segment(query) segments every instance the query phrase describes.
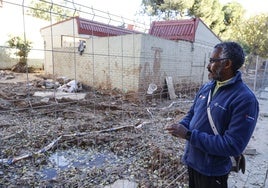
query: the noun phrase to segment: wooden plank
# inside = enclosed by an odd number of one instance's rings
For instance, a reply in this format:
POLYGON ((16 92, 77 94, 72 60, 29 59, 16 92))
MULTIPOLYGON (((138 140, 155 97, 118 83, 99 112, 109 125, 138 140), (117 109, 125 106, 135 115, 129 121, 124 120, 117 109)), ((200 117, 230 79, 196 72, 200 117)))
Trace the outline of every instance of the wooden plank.
POLYGON ((166 81, 168 89, 169 96, 171 100, 178 98, 178 97, 175 93, 174 84, 173 86, 173 81, 172 77, 166 77, 166 81))

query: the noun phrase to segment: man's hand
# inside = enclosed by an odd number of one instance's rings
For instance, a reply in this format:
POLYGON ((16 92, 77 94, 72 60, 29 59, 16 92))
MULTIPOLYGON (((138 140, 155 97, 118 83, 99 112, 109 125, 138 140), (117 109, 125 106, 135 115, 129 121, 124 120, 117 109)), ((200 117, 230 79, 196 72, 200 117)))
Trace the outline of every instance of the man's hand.
POLYGON ((176 137, 180 137, 181 138, 186 139, 186 135, 188 130, 184 125, 180 124, 174 124, 166 126, 165 130, 169 131, 167 132, 176 137))

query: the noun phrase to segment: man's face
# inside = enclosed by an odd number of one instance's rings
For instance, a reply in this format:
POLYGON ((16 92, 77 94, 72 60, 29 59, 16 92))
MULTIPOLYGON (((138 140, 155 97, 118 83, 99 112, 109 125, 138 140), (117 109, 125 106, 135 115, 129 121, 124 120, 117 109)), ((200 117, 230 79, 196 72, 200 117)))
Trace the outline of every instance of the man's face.
POLYGON ((219 48, 215 48, 211 55, 210 62, 207 67, 208 71, 209 71, 208 78, 211 80, 223 81, 223 77, 225 64, 226 58, 221 56, 221 49, 219 48))

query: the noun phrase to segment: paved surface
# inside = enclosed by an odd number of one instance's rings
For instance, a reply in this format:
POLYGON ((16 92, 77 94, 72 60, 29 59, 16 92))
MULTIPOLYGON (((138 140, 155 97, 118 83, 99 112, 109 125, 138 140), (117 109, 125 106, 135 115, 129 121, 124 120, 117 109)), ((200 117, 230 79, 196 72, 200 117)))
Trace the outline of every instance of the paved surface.
POLYGON ((253 136, 246 150, 252 151, 245 155, 246 159, 246 171, 244 175, 242 172, 236 173, 231 173, 229 177, 229 188, 268 188, 268 148, 268 88, 267 88, 259 94, 257 94, 260 106, 260 113, 256 128, 254 132, 253 136))

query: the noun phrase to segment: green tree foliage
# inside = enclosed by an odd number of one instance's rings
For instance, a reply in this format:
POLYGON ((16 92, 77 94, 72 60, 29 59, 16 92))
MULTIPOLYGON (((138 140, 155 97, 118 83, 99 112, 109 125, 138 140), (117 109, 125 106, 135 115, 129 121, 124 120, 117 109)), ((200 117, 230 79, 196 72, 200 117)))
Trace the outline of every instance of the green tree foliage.
POLYGON ((223 20, 224 20, 224 14, 222 11, 222 7, 218 0, 143 0, 142 3, 144 7, 144 13, 149 14, 147 15, 153 16, 157 15, 161 18, 166 20, 171 19, 175 19, 175 18, 188 16, 191 17, 198 17, 202 19, 217 35, 224 31, 225 27, 223 20))
POLYGON ((182 17, 188 14, 188 9, 193 5, 194 1, 195 0, 142 0, 142 3, 144 7, 144 13, 150 16, 157 16, 165 20, 173 19, 177 17, 182 17))
POLYGON ((147 14, 152 15, 159 15, 160 18, 165 19, 176 19, 178 15, 182 16, 197 17, 201 18, 208 27, 217 35, 224 41, 229 40, 237 41, 241 43, 248 54, 250 53, 264 57, 267 57, 268 49, 268 21, 267 15, 260 15, 249 19, 245 19, 245 10, 242 5, 236 2, 232 2, 228 3, 223 6, 219 3, 219 0, 195 0, 191 1, 183 0, 143 0, 144 9, 147 14))
POLYGON ((231 40, 238 37, 235 36, 238 36, 240 32, 240 25, 245 22, 245 10, 242 6, 242 5, 236 2, 230 2, 232 3, 227 3, 227 4, 223 6, 222 10, 224 13, 224 21, 225 27, 220 33, 220 37, 224 40, 231 40))
POLYGON ((248 53, 251 53, 255 55, 259 55, 266 58, 268 57, 268 14, 261 14, 249 18, 246 22, 241 23, 239 35, 237 35, 237 40, 241 43, 243 44, 248 53))
POLYGON ((226 25, 228 25, 228 26, 233 24, 234 25, 238 23, 242 20, 243 20, 245 14, 245 10, 242 6, 242 5, 236 2, 232 2, 230 3, 226 3, 228 4, 224 5, 222 9, 224 13, 224 20, 226 25))
POLYGON ((193 5, 189 10, 189 15, 193 17, 198 17, 202 19, 218 36, 223 29, 224 31, 225 26, 223 21, 224 19, 224 14, 222 11, 222 7, 218 0, 195 0, 194 4, 193 5))
POLYGON ((27 14, 44 20, 51 21, 49 20, 57 21, 57 22, 73 16, 73 14, 70 10, 70 8, 66 7, 66 2, 63 1, 59 3, 51 3, 51 1, 42 1, 32 0, 30 6, 30 8, 27 12, 27 14))
POLYGON ((9 47, 12 48, 16 49, 15 55, 19 57, 19 61, 17 65, 13 68, 14 71, 19 72, 25 72, 27 67, 27 58, 29 53, 32 48, 32 42, 28 41, 29 40, 24 40, 20 37, 18 36, 14 36, 16 37, 11 37, 7 42, 9 47))
POLYGON ((211 23, 212 22, 210 18, 213 11, 216 11, 212 8, 214 1, 215 0, 195 0, 193 5, 189 10, 189 15, 197 17, 200 17, 201 19, 206 20, 207 24, 211 23))

